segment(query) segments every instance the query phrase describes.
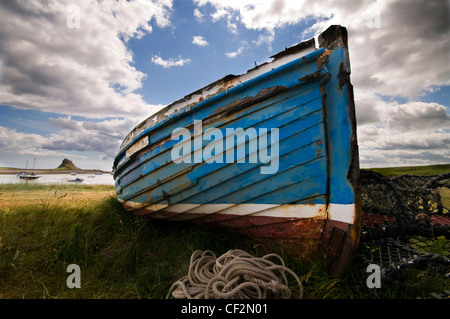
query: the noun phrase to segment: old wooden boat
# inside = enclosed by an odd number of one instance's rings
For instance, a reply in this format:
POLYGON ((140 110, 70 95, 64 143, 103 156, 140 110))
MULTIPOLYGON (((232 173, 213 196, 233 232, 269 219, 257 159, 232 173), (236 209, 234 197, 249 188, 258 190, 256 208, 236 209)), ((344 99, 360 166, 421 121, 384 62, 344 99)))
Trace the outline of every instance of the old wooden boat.
POLYGON ((318 49, 314 39, 295 45, 273 56, 272 61, 256 67, 239 76, 227 76, 171 104, 142 122, 126 136, 115 159, 113 169, 118 198, 127 210, 153 218, 174 221, 191 221, 230 228, 251 236, 284 240, 300 251, 310 251, 319 247, 326 252, 330 273, 339 274, 347 269, 358 245, 360 232, 359 165, 353 92, 350 80, 350 69, 346 28, 333 25, 318 37, 318 49))

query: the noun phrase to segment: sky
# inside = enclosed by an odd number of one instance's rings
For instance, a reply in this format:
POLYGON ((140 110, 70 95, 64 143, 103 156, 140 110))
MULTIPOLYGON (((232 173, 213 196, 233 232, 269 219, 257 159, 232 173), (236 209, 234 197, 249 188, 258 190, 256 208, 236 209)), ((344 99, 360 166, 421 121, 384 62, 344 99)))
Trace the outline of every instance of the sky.
POLYGON ((133 127, 166 105, 229 74, 242 74, 255 66, 271 60, 270 56, 291 46, 316 36, 333 24, 340 24, 348 29, 352 83, 354 87, 360 160, 360 167, 406 166, 450 163, 450 9, 448 0, 357 0, 351 1, 281 0, 163 0, 108 1, 82 0, 64 1, 48 0, 0 1, 0 167, 22 167, 36 159, 37 168, 56 168, 64 158, 69 158, 80 168, 110 170, 122 140, 133 127))

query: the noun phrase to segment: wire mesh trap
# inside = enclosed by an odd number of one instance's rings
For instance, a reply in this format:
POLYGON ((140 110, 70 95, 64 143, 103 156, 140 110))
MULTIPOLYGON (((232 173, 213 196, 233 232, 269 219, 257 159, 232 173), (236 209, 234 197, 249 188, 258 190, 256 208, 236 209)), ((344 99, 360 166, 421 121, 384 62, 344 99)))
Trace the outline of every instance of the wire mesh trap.
POLYGON ((361 241, 359 249, 359 258, 365 264, 375 264, 380 266, 382 284, 394 283, 399 287, 408 289, 419 297, 431 289, 442 289, 442 291, 427 293, 434 298, 449 298, 450 278, 450 216, 449 212, 450 196, 450 173, 446 174, 429 176, 404 175, 389 178, 375 172, 361 170, 362 211, 362 226, 361 241))

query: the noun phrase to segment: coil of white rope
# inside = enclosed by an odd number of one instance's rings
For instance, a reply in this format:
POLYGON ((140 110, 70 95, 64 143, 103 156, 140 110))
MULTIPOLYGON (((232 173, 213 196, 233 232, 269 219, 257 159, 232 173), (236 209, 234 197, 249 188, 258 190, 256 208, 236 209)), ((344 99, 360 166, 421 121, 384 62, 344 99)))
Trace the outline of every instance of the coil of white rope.
POLYGON ((282 258, 276 254, 268 254, 262 257, 255 257, 242 250, 231 250, 217 258, 213 252, 209 250, 204 251, 196 250, 191 256, 188 274, 173 284, 165 298, 186 299, 254 299, 279 298, 286 299, 303 297, 303 287, 300 279, 293 271, 286 267, 282 258), (297 281, 299 292, 294 294, 289 287, 289 283, 286 274, 290 274, 297 281), (278 259, 280 265, 269 260, 271 258, 278 259))

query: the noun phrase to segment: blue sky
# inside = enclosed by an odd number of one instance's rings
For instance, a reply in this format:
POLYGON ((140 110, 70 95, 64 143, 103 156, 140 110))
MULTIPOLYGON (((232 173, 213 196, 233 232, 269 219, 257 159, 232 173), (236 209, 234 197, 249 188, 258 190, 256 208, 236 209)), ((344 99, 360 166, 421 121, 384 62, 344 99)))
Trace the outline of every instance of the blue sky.
POLYGON ((68 2, 58 1, 0 2, 0 167, 21 167, 36 158, 40 168, 55 168, 66 157, 82 168, 111 169, 113 159, 125 135, 137 124, 164 106, 228 74, 241 74, 259 64, 270 61, 270 56, 288 47, 317 35, 333 23, 347 26, 357 117, 361 167, 434 164, 450 162, 450 57, 448 1, 409 1, 407 8, 398 0, 331 1, 245 0, 224 2, 213 0, 96 1, 79 0, 68 2))
POLYGON ((228 74, 239 74, 244 73, 255 66, 255 62, 259 64, 266 62, 272 54, 281 51, 286 47, 302 41, 302 34, 298 31, 306 29, 306 24, 302 23, 291 26, 285 26, 270 46, 266 45, 255 46, 251 44, 257 41, 259 36, 265 34, 264 30, 250 30, 241 25, 236 25, 235 33, 231 32, 225 20, 221 20, 214 22, 208 17, 216 11, 210 4, 200 9, 205 17, 199 22, 194 16, 195 5, 190 1, 176 1, 173 5, 172 23, 169 28, 156 29, 151 33, 140 39, 133 39, 128 42, 129 47, 135 54, 135 67, 149 75, 143 82, 144 88, 139 90, 150 104, 168 104, 228 74), (153 56, 158 56, 165 60, 173 59, 175 61, 189 59, 182 67, 163 68, 155 63, 150 63, 153 56), (193 43, 194 37, 200 37, 206 42, 203 46, 193 43), (238 56, 231 58, 226 55, 238 51, 243 48, 238 56))

